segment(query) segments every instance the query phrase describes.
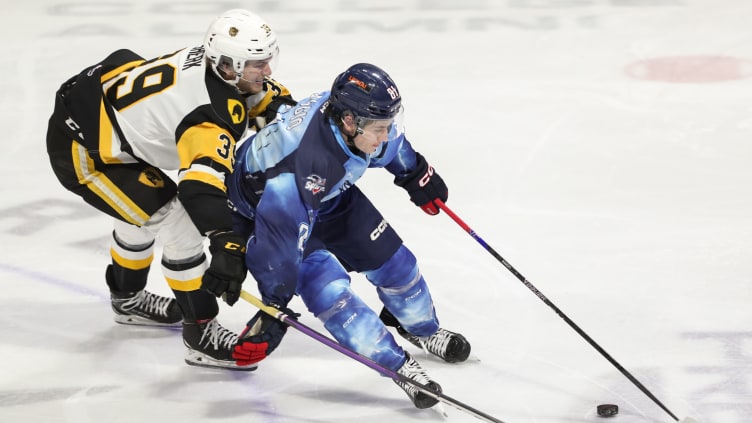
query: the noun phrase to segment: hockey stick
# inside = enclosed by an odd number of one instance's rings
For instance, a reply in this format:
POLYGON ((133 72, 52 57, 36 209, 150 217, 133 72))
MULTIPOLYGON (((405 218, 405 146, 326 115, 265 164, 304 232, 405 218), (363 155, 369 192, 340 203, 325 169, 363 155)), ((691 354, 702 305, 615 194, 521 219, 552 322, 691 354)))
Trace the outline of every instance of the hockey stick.
MULTIPOLYGON (((474 239, 481 245, 540 299, 555 312, 573 329, 646 395, 676 421, 679 422, 678 418, 640 382, 628 371, 620 364, 554 304, 540 291, 480 237, 442 201, 437 199, 433 201, 474 239)), ((687 417, 679 423, 698 423, 694 419, 687 417)))
POLYGON ((260 299, 241 289, 240 297, 269 315, 283 322, 329 347, 367 366, 385 376, 397 381, 411 385, 428 395, 444 403, 464 412, 466 412, 483 421, 495 423, 504 423, 504 422, 446 395, 383 366, 367 357, 357 353, 345 347, 317 331, 299 322, 295 319, 276 308, 265 305, 260 299))

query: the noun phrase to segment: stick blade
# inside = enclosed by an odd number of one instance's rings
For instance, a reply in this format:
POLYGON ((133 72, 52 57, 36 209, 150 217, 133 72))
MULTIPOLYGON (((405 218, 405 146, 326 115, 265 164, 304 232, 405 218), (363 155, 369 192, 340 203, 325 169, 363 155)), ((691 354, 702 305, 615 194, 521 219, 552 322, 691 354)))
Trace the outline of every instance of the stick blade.
POLYGON ((680 423, 701 423, 700 421, 695 419, 691 417, 686 417, 679 422, 680 423))

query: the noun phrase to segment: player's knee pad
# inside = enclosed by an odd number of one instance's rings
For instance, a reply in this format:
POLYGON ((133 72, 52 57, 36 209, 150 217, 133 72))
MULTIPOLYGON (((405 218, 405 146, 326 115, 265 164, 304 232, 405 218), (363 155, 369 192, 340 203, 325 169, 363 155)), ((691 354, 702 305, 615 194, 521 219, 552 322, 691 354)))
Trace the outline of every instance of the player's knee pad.
POLYGON ((130 224, 120 220, 116 219, 114 220, 113 241, 113 245, 118 245, 133 251, 138 251, 145 250, 152 247, 155 240, 155 236, 149 229, 130 224))
POLYGON ((151 231, 158 235, 163 247, 163 256, 170 262, 177 262, 194 260, 204 252, 204 239, 188 215, 180 201, 175 197, 163 207, 154 214, 144 226, 151 231))
POLYGON ((412 252, 402 244, 397 251, 382 265, 378 269, 362 272, 369 281, 378 287, 385 288, 396 288, 403 287, 415 281, 420 275, 416 259, 412 252))
POLYGON ((298 277, 298 293, 310 312, 317 316, 321 313, 331 308, 338 298, 350 294, 350 279, 346 271, 337 259, 329 252, 322 250, 317 250, 306 257, 300 265, 298 277))
MULTIPOLYGON (((217 306, 215 298, 198 293, 203 275, 208 266, 208 260, 204 252, 204 239, 193 223, 179 200, 175 197, 152 216, 145 226, 159 236, 163 249, 161 264, 163 274, 169 286, 174 292, 189 293, 193 295, 200 296, 202 301, 209 304, 210 312, 198 312, 202 316, 210 315, 217 306)), ((189 302, 194 303, 193 308, 200 301, 186 297, 189 302)), ((181 302, 181 307, 185 309, 189 306, 181 302)))

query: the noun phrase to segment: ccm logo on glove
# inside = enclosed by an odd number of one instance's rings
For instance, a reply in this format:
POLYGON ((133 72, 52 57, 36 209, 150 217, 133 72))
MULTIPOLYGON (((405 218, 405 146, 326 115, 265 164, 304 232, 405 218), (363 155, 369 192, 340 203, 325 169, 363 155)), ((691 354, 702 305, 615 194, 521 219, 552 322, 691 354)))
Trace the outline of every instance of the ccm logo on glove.
POLYGON ((430 181, 431 176, 434 175, 434 168, 430 165, 429 164, 428 169, 422 178, 420 178, 419 182, 419 186, 421 187, 425 187, 430 181))
POLYGON ((231 231, 213 233, 209 236, 210 242, 210 250, 212 257, 209 267, 204 273, 201 288, 213 294, 218 297, 222 297, 228 305, 232 305, 238 300, 242 284, 246 277, 247 270, 245 264, 245 238, 231 231))
POLYGON ((443 180, 434 169, 421 154, 416 152, 416 156, 417 160, 415 169, 403 176, 395 177, 394 183, 399 186, 403 187, 408 193, 412 202, 418 206, 425 212, 430 215, 434 215, 438 214, 440 209, 434 202, 436 199, 446 203, 448 196, 448 190, 443 180))
POLYGON ((245 253, 245 246, 240 244, 228 241, 224 246, 224 250, 231 251, 240 251, 241 253, 245 253))

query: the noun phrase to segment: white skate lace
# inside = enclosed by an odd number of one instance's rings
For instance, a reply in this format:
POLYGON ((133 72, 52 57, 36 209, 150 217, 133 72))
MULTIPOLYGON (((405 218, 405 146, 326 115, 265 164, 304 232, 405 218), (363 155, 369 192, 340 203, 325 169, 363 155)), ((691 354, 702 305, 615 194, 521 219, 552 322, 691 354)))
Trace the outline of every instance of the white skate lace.
POLYGON ((440 328, 436 333, 431 336, 425 337, 418 337, 420 343, 426 351, 442 357, 445 357, 448 344, 451 339, 453 334, 445 329, 440 328))
POLYGON ((215 350, 219 350, 220 346, 224 349, 231 349, 233 345, 237 342, 238 336, 233 332, 221 326, 216 319, 212 319, 206 326, 203 331, 201 339, 199 341, 199 345, 207 346, 211 345, 215 350))
POLYGON ((134 296, 125 300, 120 304, 120 308, 124 311, 130 311, 134 309, 142 310, 152 315, 157 314, 163 316, 167 316, 167 310, 172 300, 171 298, 159 296, 143 290, 140 291, 134 296))
MULTIPOLYGON (((413 359, 410 357, 400 369, 398 369, 398 373, 424 385, 428 385, 431 381, 424 369, 413 359)), ((418 388, 413 385, 398 381, 397 382, 413 399, 419 392, 418 388)))

